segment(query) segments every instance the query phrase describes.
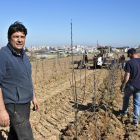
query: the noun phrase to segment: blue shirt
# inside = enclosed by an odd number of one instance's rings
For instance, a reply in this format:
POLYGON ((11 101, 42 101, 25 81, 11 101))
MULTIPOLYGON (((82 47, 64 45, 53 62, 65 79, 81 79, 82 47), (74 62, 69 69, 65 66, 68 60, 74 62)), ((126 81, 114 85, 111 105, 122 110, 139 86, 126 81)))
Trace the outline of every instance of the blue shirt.
POLYGON ((132 58, 131 60, 127 61, 125 66, 124 71, 130 73, 130 77, 129 78, 128 83, 135 87, 135 88, 140 89, 140 58, 132 58))
POLYGON ((7 46, 3 47, 2 48, 0 51, 0 88, 2 89, 3 99, 5 104, 11 103, 20 104, 27 103, 33 99, 33 87, 31 75, 31 65, 29 61, 28 57, 23 49, 22 48, 21 55, 17 54, 12 47, 8 44, 7 46))

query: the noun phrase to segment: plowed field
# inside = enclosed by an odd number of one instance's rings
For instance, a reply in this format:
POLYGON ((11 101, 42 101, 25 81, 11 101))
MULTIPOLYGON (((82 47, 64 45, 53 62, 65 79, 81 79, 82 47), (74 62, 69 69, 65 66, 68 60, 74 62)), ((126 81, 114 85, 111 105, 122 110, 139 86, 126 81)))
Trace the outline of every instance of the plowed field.
MULTIPOLYGON (((64 58, 48 60, 38 61, 31 62, 32 66, 32 76, 34 87, 40 106, 39 111, 35 112, 32 109, 33 106, 31 104, 31 113, 30 120, 35 140, 73 140, 77 138, 80 140, 94 140, 98 139, 113 140, 121 140, 125 139, 134 140, 140 140, 140 133, 139 129, 131 125, 132 121, 132 111, 133 107, 132 102, 132 97, 130 100, 130 106, 129 110, 128 117, 124 118, 118 112, 119 108, 122 108, 123 94, 119 88, 121 84, 122 77, 124 73, 123 70, 118 69, 113 71, 104 68, 100 69, 76 69, 75 68, 73 72, 71 61, 72 61, 71 57, 67 58, 64 58), (112 88, 108 83, 113 81, 112 88), (114 71, 114 76, 111 75, 114 71)), ((6 140, 7 136, 8 128, 1 128, 1 140, 6 140)), ((74 57, 74 60, 80 60, 82 56, 77 56, 79 57, 74 57)), ((78 67, 75 63, 74 68, 78 67)), ((91 66, 93 64, 88 64, 91 66)))

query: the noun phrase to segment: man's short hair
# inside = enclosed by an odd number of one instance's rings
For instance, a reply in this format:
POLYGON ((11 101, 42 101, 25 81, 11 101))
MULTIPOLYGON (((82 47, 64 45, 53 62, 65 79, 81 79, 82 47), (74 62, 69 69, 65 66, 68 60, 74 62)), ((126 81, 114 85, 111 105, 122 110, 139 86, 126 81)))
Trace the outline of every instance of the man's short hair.
POLYGON ((25 35, 26 37, 27 33, 27 30, 24 25, 20 22, 17 21, 9 27, 8 31, 8 35, 10 38, 12 34, 19 31, 19 32, 23 32, 25 35))
POLYGON ((137 53, 136 49, 132 48, 127 51, 127 55, 129 56, 129 52, 131 54, 137 53))

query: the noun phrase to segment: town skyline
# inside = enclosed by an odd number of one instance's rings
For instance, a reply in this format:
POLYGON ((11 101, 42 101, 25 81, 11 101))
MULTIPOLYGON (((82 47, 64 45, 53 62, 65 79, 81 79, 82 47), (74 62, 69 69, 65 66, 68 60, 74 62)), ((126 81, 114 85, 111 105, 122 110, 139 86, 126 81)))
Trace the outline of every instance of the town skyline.
POLYGON ((114 52, 128 52, 126 51, 130 48, 136 48, 134 49, 140 48, 140 44, 139 46, 131 47, 133 46, 129 47, 131 46, 117 47, 112 47, 108 45, 104 46, 85 46, 77 45, 72 47, 70 46, 60 46, 56 47, 52 46, 48 46, 42 45, 43 46, 39 46, 37 49, 35 46, 27 47, 23 48, 28 52, 39 53, 46 53, 44 52, 52 53, 56 52, 57 53, 61 52, 70 53, 73 51, 73 52, 78 54, 80 53, 84 53, 85 50, 87 50, 87 52, 92 53, 97 52, 98 48, 112 48, 110 49, 114 52))

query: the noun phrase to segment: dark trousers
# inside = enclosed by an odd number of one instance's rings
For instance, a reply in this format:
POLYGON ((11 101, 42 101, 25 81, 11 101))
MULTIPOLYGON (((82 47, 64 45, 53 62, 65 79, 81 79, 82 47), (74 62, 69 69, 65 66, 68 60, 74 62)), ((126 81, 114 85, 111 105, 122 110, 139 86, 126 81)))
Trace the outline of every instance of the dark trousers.
POLYGON ((34 140, 33 137, 31 126, 29 121, 30 113, 30 103, 26 103, 28 104, 6 104, 5 106, 8 113, 10 117, 10 131, 8 135, 8 140, 34 140))
POLYGON ((85 63, 88 63, 88 58, 89 57, 85 56, 85 63))

